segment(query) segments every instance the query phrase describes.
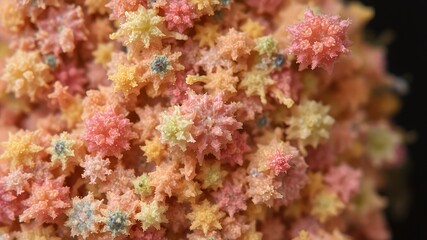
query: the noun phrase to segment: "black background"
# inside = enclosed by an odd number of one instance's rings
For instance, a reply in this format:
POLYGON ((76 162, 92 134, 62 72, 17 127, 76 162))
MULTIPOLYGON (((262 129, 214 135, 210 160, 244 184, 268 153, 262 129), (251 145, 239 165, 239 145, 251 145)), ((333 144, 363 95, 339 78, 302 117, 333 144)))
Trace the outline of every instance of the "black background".
POLYGON ((394 218, 390 209, 387 210, 388 220, 395 240, 408 239, 427 240, 427 160, 426 156, 427 146, 427 83, 427 0, 360 0, 364 4, 375 8, 375 17, 368 25, 368 29, 378 36, 385 31, 391 30, 394 34, 394 40, 388 45, 388 70, 395 75, 403 77, 410 83, 410 93, 403 97, 403 106, 400 112, 395 118, 396 123, 409 131, 416 131, 418 140, 408 146, 409 159, 408 164, 407 184, 410 195, 409 207, 406 216, 400 219, 394 218))

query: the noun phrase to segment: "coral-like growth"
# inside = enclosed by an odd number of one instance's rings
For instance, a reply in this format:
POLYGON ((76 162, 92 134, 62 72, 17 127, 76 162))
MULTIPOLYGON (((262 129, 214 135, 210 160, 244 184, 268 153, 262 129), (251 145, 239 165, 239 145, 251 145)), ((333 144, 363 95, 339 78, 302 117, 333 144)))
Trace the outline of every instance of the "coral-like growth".
POLYGON ((30 167, 34 166, 34 156, 38 153, 44 148, 37 144, 37 136, 38 132, 30 132, 20 131, 14 134, 9 133, 9 138, 7 142, 3 142, 2 145, 5 151, 0 157, 5 160, 9 160, 12 168, 15 168, 21 166, 30 166, 30 167))
POLYGON ((220 187, 222 187, 223 178, 224 178, 227 173, 223 170, 221 170, 221 166, 219 162, 205 162, 205 163, 202 167, 200 172, 196 179, 200 180, 202 183, 202 188, 205 189, 211 189, 216 190, 220 187))
POLYGON ((48 87, 48 83, 50 83, 53 78, 49 71, 49 67, 43 61, 38 51, 29 51, 29 52, 18 50, 15 54, 8 59, 4 68, 3 73, 0 79, 6 82, 7 86, 6 90, 15 94, 16 97, 21 97, 28 96, 33 102, 39 94, 48 87))
POLYGON ((239 78, 237 76, 233 76, 233 74, 232 69, 225 69, 221 67, 217 67, 215 72, 211 73, 208 74, 208 79, 209 79, 204 86, 205 90, 206 88, 210 94, 214 95, 222 93, 226 96, 228 94, 237 92, 236 87, 237 83, 239 82, 239 78))
POLYGON ((363 39, 365 25, 373 15, 373 10, 356 3, 345 4, 345 0, 16 0, 0 0, 0 193, 0 239, 57 240, 61 239, 150 240, 180 239, 199 240, 227 239, 231 240, 328 239, 389 239, 382 212, 387 201, 376 192, 386 184, 385 169, 400 167, 406 157, 405 142, 410 135, 392 124, 391 117, 399 108, 398 93, 406 92, 406 85, 386 72, 385 49, 363 39), (351 54, 347 35, 354 39, 351 54))
POLYGON ((316 15, 314 13, 310 8, 305 11, 305 19, 299 23, 288 28, 293 38, 291 44, 287 49, 288 53, 296 55, 300 70, 306 69, 311 64, 311 69, 315 69, 316 67, 320 67, 331 73, 333 68, 333 64, 341 54, 344 54, 350 52, 347 48, 350 43, 346 35, 347 30, 350 24, 350 20, 340 20, 338 16, 316 15))
POLYGON ((68 219, 64 224, 71 229, 71 237, 77 236, 85 239, 91 234, 97 233, 102 219, 100 214, 100 208, 103 201, 95 200, 93 195, 90 191, 89 194, 83 198, 75 197, 72 200, 72 207, 66 213, 68 219))
POLYGON ((165 145, 163 145, 159 137, 155 136, 153 140, 147 140, 145 141, 145 145, 141 147, 141 150, 144 151, 144 156, 148 157, 147 158, 147 162, 155 162, 158 164, 165 158, 166 154, 166 149, 165 145))
POLYGON ((283 0, 249 0, 245 2, 259 13, 267 13, 272 14, 276 12, 280 7, 280 5, 285 1, 283 0))
POLYGON ((112 211, 115 210, 119 210, 124 211, 129 213, 129 219, 133 219, 134 217, 139 204, 138 196, 135 194, 133 190, 129 189, 128 189, 121 192, 117 192, 111 191, 106 193, 107 200, 108 202, 106 208, 107 209, 112 211))
POLYGON ((244 89, 247 96, 258 95, 260 98, 262 103, 265 104, 267 103, 266 95, 267 87, 273 84, 274 84, 274 82, 267 71, 259 70, 252 70, 252 71, 244 73, 243 78, 239 85, 239 89, 244 89))
POLYGON ((189 0, 195 7, 198 12, 201 13, 206 13, 209 15, 213 15, 214 13, 214 7, 220 3, 218 0, 189 0))
POLYGON ((66 121, 68 127, 73 127, 82 120, 81 117, 83 111, 81 103, 81 96, 79 95, 72 96, 68 91, 68 87, 63 87, 61 83, 58 80, 54 85, 54 91, 47 96, 55 103, 57 103, 62 113, 61 120, 66 121))
POLYGON ((166 35, 162 32, 163 22, 163 18, 157 15, 157 11, 153 9, 147 9, 140 4, 138 8, 135 12, 125 12, 126 18, 126 22, 122 23, 118 31, 110 35, 111 39, 115 39, 122 38, 124 41, 124 45, 129 45, 133 43, 141 43, 146 48, 150 47, 150 45, 156 38, 157 40, 166 35))
POLYGON ((167 206, 165 206, 155 201, 153 201, 149 203, 141 202, 140 207, 141 211, 135 215, 135 218, 140 221, 141 221, 143 230, 147 230, 148 228, 153 227, 159 230, 160 228, 160 224, 163 223, 167 223, 168 221, 166 217, 165 218, 165 213, 167 209, 167 206))
POLYGON ((221 189, 216 192, 212 194, 215 199, 216 204, 223 210, 227 212, 231 217, 236 213, 241 210, 246 210, 247 206, 245 201, 246 197, 241 186, 237 184, 233 184, 232 181, 226 181, 221 189))
POLYGON ((112 53, 114 49, 114 44, 110 43, 104 43, 106 44, 101 43, 99 44, 98 44, 96 49, 92 52, 92 54, 94 58, 94 62, 101 65, 106 66, 110 62, 112 57, 112 53))
POLYGON ((123 151, 130 149, 129 141, 136 136, 132 131, 130 121, 122 114, 117 114, 111 108, 105 112, 98 113, 85 121, 86 132, 83 136, 83 140, 87 143, 87 147, 89 152, 98 154, 102 157, 109 156, 114 156, 120 159, 123 151))
POLYGON ((193 27, 193 20, 198 16, 194 11, 193 6, 186 0, 173 0, 169 1, 164 10, 165 12, 165 21, 167 22, 167 26, 170 31, 175 29, 182 33, 188 28, 193 27))
POLYGON ((54 162, 59 162, 61 165, 63 171, 67 167, 68 163, 69 160, 75 156, 74 149, 75 141, 69 137, 69 136, 65 131, 58 136, 56 136, 52 139, 50 147, 46 151, 51 154, 51 161, 54 162))
POLYGON ((247 142, 248 135, 245 133, 241 133, 237 132, 233 134, 233 140, 229 143, 226 146, 221 152, 221 159, 220 159, 222 162, 230 164, 231 166, 238 165, 242 165, 244 160, 244 157, 245 153, 249 152, 250 148, 247 142))
POLYGON ((354 169, 346 164, 335 167, 331 168, 325 176, 324 178, 325 182, 329 185, 333 192, 336 192, 344 203, 348 203, 353 196, 359 191, 361 174, 360 170, 354 169))
POLYGON ((296 148, 292 146, 287 142, 280 141, 276 139, 273 139, 266 145, 259 144, 257 151, 247 156, 250 161, 247 170, 249 174, 246 178, 248 182, 248 189, 247 193, 254 203, 264 202, 269 205, 273 205, 273 199, 277 203, 286 205, 300 196, 299 193, 307 181, 305 173, 307 166, 296 148))
POLYGON ((80 165, 84 170, 83 174, 82 175, 83 178, 89 178, 91 184, 95 184, 97 179, 101 181, 105 181, 107 176, 111 174, 112 170, 108 169, 108 166, 110 162, 108 159, 104 159, 98 154, 95 156, 86 155, 84 160, 80 165))
POLYGON ((220 221, 226 214, 220 211, 218 206, 214 204, 211 204, 208 200, 204 200, 201 204, 195 204, 191 207, 193 209, 191 213, 187 214, 187 218, 191 221, 190 229, 193 230, 197 229, 201 229, 205 235, 211 230, 222 229, 220 221))
POLYGON ((117 236, 122 235, 129 235, 129 229, 132 223, 129 219, 129 213, 124 211, 116 210, 102 210, 103 216, 103 223, 105 224, 102 230, 104 232, 110 233, 113 238, 117 236))
POLYGON ((210 23, 206 24, 202 26, 198 25, 197 24, 195 28, 196 34, 193 39, 199 41, 199 44, 201 47, 208 46, 211 48, 214 47, 216 38, 220 35, 218 34, 219 26, 220 25, 217 25, 210 23))
POLYGON ((59 0, 38 0, 34 2, 35 1, 27 0, 21 0, 17 1, 19 3, 19 7, 23 9, 26 13, 26 15, 30 17, 31 22, 36 22, 37 18, 44 10, 50 6, 51 7, 57 7, 61 6, 59 0))
POLYGON ((248 188, 246 193, 248 197, 252 199, 252 202, 256 204, 265 203, 268 205, 272 205, 272 201, 283 197, 277 190, 278 186, 278 182, 274 182, 273 176, 263 174, 258 172, 258 170, 254 169, 247 178, 248 184, 248 188))
POLYGON ((128 12, 133 12, 137 10, 140 5, 146 6, 146 0, 110 0, 108 4, 104 6, 110 9, 111 9, 110 18, 112 20, 125 20, 125 13, 128 12))
POLYGON ((183 115, 181 111, 181 107, 175 105, 170 111, 164 112, 160 114, 160 125, 155 128, 160 132, 161 136, 161 142, 166 143, 170 146, 178 146, 182 151, 186 151, 186 146, 188 142, 196 142, 190 132, 190 129, 194 122, 187 116, 183 115))
POLYGON ((147 140, 151 139, 154 137, 155 129, 159 124, 159 113, 162 112, 162 107, 158 104, 152 107, 148 106, 146 106, 143 108, 136 108, 135 111, 139 118, 139 121, 134 124, 133 127, 134 132, 135 132, 140 136, 137 140, 138 143, 143 143, 147 140))
POLYGON ((119 163, 111 174, 108 175, 107 180, 100 188, 99 191, 102 192, 113 192, 117 194, 125 193, 132 188, 133 184, 132 183, 135 179, 135 171, 132 169, 125 169, 122 164, 119 163))
POLYGON ((27 207, 24 211, 19 217, 20 222, 28 222, 33 219, 40 223, 52 222, 67 209, 71 206, 70 202, 69 193, 69 187, 63 187, 64 177, 60 177, 56 179, 46 179, 40 184, 36 182, 32 185, 30 197, 22 202, 23 205, 27 207))
POLYGON ((234 115, 237 109, 236 103, 226 104, 224 102, 221 94, 214 96, 206 95, 198 95, 193 92, 190 92, 187 99, 182 103, 181 112, 185 114, 192 115, 193 126, 191 130, 191 133, 196 142, 189 145, 189 147, 197 152, 198 161, 202 160, 204 155, 213 154, 218 159, 220 159, 220 151, 226 147, 226 144, 232 141, 232 136, 236 130, 241 128, 242 124, 236 120, 234 115))
POLYGON ((177 52, 171 53, 171 47, 167 47, 160 52, 153 52, 152 56, 144 61, 144 64, 149 70, 144 73, 143 77, 144 81, 148 82, 147 90, 147 94, 152 97, 158 96, 164 89, 166 84, 170 83, 172 84, 176 82, 176 77, 175 73, 179 71, 184 70, 184 67, 178 62, 181 52, 177 52))
POLYGON ((222 220, 221 224, 224 228, 220 231, 225 239, 238 239, 242 236, 244 232, 246 232, 249 228, 248 224, 241 218, 237 217, 238 218, 232 217, 227 217, 222 220))
POLYGON ((29 180, 33 177, 33 173, 23 172, 22 168, 18 168, 14 170, 9 172, 8 175, 4 176, 5 177, 0 178, 0 185, 5 188, 3 189, 6 191, 15 191, 17 196, 18 195, 19 195, 26 191, 29 191, 30 187, 29 180))
POLYGON ((274 171, 276 176, 280 174, 281 172, 285 172, 285 174, 290 167, 290 166, 289 162, 290 158, 294 158, 298 153, 299 152, 295 149, 292 149, 292 152, 286 153, 281 152, 279 149, 277 149, 273 156, 273 158, 269 165, 274 171))
POLYGON ((207 76, 189 75, 187 76, 186 81, 187 84, 193 84, 197 82, 201 82, 205 83, 204 87, 210 94, 215 95, 222 93, 224 94, 224 98, 226 98, 236 92, 237 92, 236 87, 237 83, 239 82, 239 78, 237 76, 233 76, 233 72, 232 69, 227 69, 227 70, 222 67, 217 67, 215 72, 209 72, 207 76))
POLYGON ((12 32, 17 32, 21 30, 25 23, 24 12, 20 9, 17 1, 9 0, 5 0, 7 1, 2 2, 3 6, 0 10, 0 26, 12 32))
POLYGON ((135 189, 135 193, 139 194, 143 196, 147 196, 152 194, 154 190, 154 189, 151 185, 151 177, 146 173, 144 173, 133 181, 134 189, 135 189))
POLYGON ((61 52, 68 53, 74 51, 77 42, 82 41, 87 39, 87 30, 85 27, 83 12, 80 6, 65 5, 58 9, 54 8, 48 8, 46 18, 42 19, 37 22, 37 26, 39 30, 36 35, 38 43, 41 45, 41 52, 44 54, 53 53, 58 56, 61 52))
POLYGON ((289 139, 295 139, 299 141, 304 146, 310 145, 316 148, 320 142, 324 139, 329 138, 329 131, 332 125, 335 121, 328 113, 330 108, 318 102, 310 100, 302 101, 299 105, 292 107, 292 116, 285 122, 290 126, 286 130, 289 139))
MULTIPOLYGON (((8 190, 6 190, 6 186, 3 179, 0 178, 0 223, 10 223, 15 220, 18 215, 23 211, 23 207, 21 203, 22 199, 22 197, 17 197, 12 191, 8 190)), ((1 233, 0 236, 2 236, 1 233)))
MULTIPOLYGON (((276 99, 280 103, 285 105, 286 107, 291 108, 299 97, 299 92, 302 86, 299 78, 295 74, 291 69, 285 69, 272 75, 272 78, 275 82, 270 92, 270 96, 276 99)), ((278 68, 282 67, 284 63, 285 59, 284 60, 284 55, 278 54, 275 58, 274 62, 274 66, 278 68)))
POLYGON ((109 76, 109 78, 114 84, 114 90, 117 92, 121 92, 126 96, 127 96, 133 93, 139 94, 140 87, 142 87, 144 82, 139 74, 137 65, 126 66, 126 65, 119 64, 117 70, 113 75, 109 76))
POLYGON ((185 180, 180 183, 180 184, 177 195, 178 195, 177 200, 179 202, 194 202, 195 199, 202 194, 201 188, 199 183, 195 181, 191 181, 185 180))
POLYGON ((272 36, 267 36, 258 38, 255 40, 256 44, 256 45, 254 49, 255 50, 260 54, 262 55, 265 54, 269 56, 270 56, 277 51, 277 43, 273 38, 272 36))
POLYGON ((118 112, 123 113, 128 113, 121 106, 127 98, 124 98, 123 95, 115 94, 114 89, 110 87, 106 87, 100 86, 98 90, 91 90, 87 91, 85 99, 82 102, 83 112, 81 118, 82 120, 86 120, 93 117, 101 112, 106 112, 112 109, 116 110, 118 114, 118 112))
POLYGON ((262 172, 267 171, 271 169, 273 174, 277 176, 280 172, 285 172, 291 167, 289 163, 299 156, 298 150, 291 146, 289 143, 274 139, 266 145, 258 145, 258 149, 256 152, 249 155, 248 158, 251 161, 248 167, 252 171, 255 169, 262 172))
POLYGON ((218 38, 218 52, 222 57, 236 61, 238 58, 248 56, 255 45, 254 41, 250 38, 243 32, 239 32, 234 29, 230 29, 227 34, 218 38))
MULTIPOLYGON (((283 198, 276 200, 276 204, 280 205, 284 205, 288 206, 289 205, 301 197, 300 193, 301 191, 307 183, 308 179, 306 172, 309 166, 307 165, 302 156, 298 154, 291 158, 289 160, 290 169, 281 177, 281 187, 277 190, 283 197, 283 198)), ((296 153, 295 151, 296 149, 290 146, 287 147, 291 147, 287 149, 288 153, 296 153)))
POLYGON ((172 191, 177 188, 178 184, 178 180, 182 177, 178 171, 176 162, 163 162, 157 166, 155 171, 148 174, 152 180, 150 183, 152 187, 155 187, 155 200, 163 200, 167 196, 172 196, 172 191))
POLYGON ((167 87, 167 90, 163 93, 169 97, 172 104, 182 103, 183 100, 186 99, 186 92, 189 88, 189 84, 187 84, 184 78, 184 72, 180 72, 176 73, 176 80, 174 84, 167 87))
POLYGON ((265 29, 265 27, 261 25, 259 21, 254 20, 250 18, 249 18, 241 25, 240 30, 241 30, 246 33, 249 37, 253 38, 257 38, 263 35, 263 33, 265 29))

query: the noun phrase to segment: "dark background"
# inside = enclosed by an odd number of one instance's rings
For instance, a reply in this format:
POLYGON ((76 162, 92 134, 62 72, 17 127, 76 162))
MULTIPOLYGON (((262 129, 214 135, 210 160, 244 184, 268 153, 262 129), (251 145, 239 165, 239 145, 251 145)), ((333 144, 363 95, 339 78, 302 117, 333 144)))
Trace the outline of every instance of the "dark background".
POLYGON ((416 132, 417 140, 408 146, 409 157, 407 166, 406 185, 410 197, 406 214, 397 217, 391 207, 387 209, 388 220, 395 240, 411 239, 427 240, 427 160, 426 156, 427 148, 427 60, 427 0, 359 0, 364 4, 375 8, 375 17, 368 25, 368 30, 378 36, 387 31, 391 31, 394 35, 394 39, 388 46, 388 70, 392 73, 405 79, 409 82, 410 92, 402 98, 402 108, 400 112, 395 118, 395 122, 406 130, 416 132))

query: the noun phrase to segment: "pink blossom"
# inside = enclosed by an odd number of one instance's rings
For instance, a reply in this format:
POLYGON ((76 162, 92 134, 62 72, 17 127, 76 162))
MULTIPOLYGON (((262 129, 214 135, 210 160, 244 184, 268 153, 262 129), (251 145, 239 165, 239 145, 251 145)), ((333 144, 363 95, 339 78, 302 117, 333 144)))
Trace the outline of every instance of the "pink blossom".
MULTIPOLYGON (((269 166, 273 169, 276 176, 278 175, 282 172, 286 172, 290 167, 289 160, 295 156, 295 154, 291 153, 290 154, 281 152, 279 149, 277 149, 273 156, 273 158, 271 162, 270 161, 269 166)), ((298 153, 297 150, 296 153, 298 153)))
POLYGON ((76 43, 87 39, 87 30, 85 27, 83 12, 80 6, 64 5, 65 6, 58 9, 54 8, 48 8, 47 11, 46 17, 38 21, 37 22, 38 31, 36 37, 38 42, 41 46, 41 51, 43 54, 52 53, 58 55, 63 52, 67 53, 72 52, 75 48, 76 43))
POLYGON ((190 92, 187 99, 183 102, 181 110, 183 114, 187 114, 192 116, 193 126, 191 130, 191 134, 196 141, 189 144, 189 147, 197 152, 197 157, 200 162, 205 155, 212 154, 219 160, 221 157, 220 151, 226 147, 228 143, 232 142, 236 130, 241 128, 242 124, 235 119, 235 113, 237 109, 237 103, 232 103, 228 104, 224 103, 222 93, 215 96, 203 94, 205 95, 200 95, 190 92))
POLYGON ((83 174, 81 176, 84 178, 89 178, 90 180, 90 184, 95 184, 97 179, 101 181, 105 181, 107 176, 113 171, 109 169, 108 166, 110 162, 108 159, 103 159, 99 154, 95 156, 86 155, 84 160, 80 165, 84 170, 83 174))
POLYGON ((166 5, 164 9, 165 13, 165 21, 166 19, 168 29, 171 30, 177 29, 180 33, 184 32, 188 28, 193 27, 193 20, 198 16, 194 11, 193 7, 189 4, 187 0, 171 0, 166 5))
POLYGON ((86 132, 83 136, 83 140, 86 140, 88 151, 92 153, 99 153, 101 157, 110 156, 114 156, 118 158, 122 158, 122 151, 130 149, 129 141, 134 138, 134 134, 131 129, 131 122, 122 114, 116 114, 111 108, 105 112, 101 112, 97 113, 85 121, 86 132))
POLYGON ((215 200, 219 207, 225 211, 231 216, 232 216, 236 213, 241 210, 246 210, 247 206, 246 205, 246 198, 241 185, 233 184, 232 181, 226 181, 223 186, 220 190, 213 193, 212 194, 215 200))
POLYGON ((331 168, 324 177, 325 181, 333 191, 337 193, 346 204, 350 199, 359 191, 361 174, 360 170, 354 169, 348 165, 344 164, 339 166, 331 168))
POLYGON ((20 222, 28 222, 32 219, 36 219, 37 222, 42 223, 51 222, 55 219, 67 209, 71 206, 70 202, 69 191, 70 191, 69 187, 63 187, 64 177, 60 177, 54 180, 50 179, 46 179, 42 184, 35 183, 32 185, 31 194, 29 198, 21 202, 27 207, 24 211, 20 216, 20 222))
POLYGON ((351 42, 347 39, 346 32, 350 24, 350 20, 340 20, 338 16, 315 15, 311 9, 307 9, 305 12, 305 20, 289 27, 288 30, 291 34, 293 39, 290 45, 287 49, 287 53, 296 55, 297 61, 300 65, 299 70, 305 69, 311 64, 311 69, 315 69, 316 67, 320 67, 331 73, 333 68, 333 65, 340 55, 350 52, 347 48, 351 42))
POLYGON ((4 190, 11 191, 15 191, 17 195, 20 195, 25 192, 29 190, 29 179, 33 177, 33 174, 23 171, 21 167, 17 169, 12 171, 6 176, 2 178, 0 178, 0 185, 6 189, 4 190))

